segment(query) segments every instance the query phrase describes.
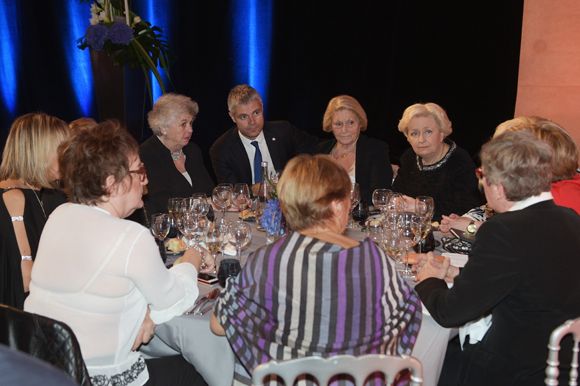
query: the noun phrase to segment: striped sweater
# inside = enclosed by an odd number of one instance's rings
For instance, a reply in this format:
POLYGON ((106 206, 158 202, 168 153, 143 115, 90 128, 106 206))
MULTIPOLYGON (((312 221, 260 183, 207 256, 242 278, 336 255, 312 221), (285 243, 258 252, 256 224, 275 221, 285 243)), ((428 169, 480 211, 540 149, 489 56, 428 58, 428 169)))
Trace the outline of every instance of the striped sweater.
POLYGON ((326 357, 339 354, 359 355, 377 353, 396 355, 411 353, 419 330, 422 315, 420 302, 416 293, 395 270, 394 263, 368 238, 358 246, 348 249, 296 233, 255 251, 237 277, 229 280, 214 308, 214 313, 223 327, 237 358, 234 384, 251 384, 246 371, 251 372, 255 367, 272 359, 281 360, 315 355, 326 357))

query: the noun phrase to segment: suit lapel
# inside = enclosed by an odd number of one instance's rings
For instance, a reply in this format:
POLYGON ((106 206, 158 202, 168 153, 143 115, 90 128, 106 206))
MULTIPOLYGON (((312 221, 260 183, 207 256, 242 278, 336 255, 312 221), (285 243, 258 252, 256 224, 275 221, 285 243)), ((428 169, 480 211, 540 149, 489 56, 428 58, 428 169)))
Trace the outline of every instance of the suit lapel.
POLYGON ((250 163, 247 153, 243 144, 239 136, 237 125, 232 132, 232 136, 230 138, 231 145, 230 148, 232 152, 231 158, 234 160, 234 165, 238 168, 239 174, 243 180, 238 182, 247 182, 250 186, 252 181, 252 176, 250 163))
POLYGON ((275 167, 281 169, 284 164, 284 160, 282 158, 282 152, 279 144, 282 142, 276 138, 275 134, 272 129, 268 125, 266 121, 263 130, 264 135, 272 161, 275 167))

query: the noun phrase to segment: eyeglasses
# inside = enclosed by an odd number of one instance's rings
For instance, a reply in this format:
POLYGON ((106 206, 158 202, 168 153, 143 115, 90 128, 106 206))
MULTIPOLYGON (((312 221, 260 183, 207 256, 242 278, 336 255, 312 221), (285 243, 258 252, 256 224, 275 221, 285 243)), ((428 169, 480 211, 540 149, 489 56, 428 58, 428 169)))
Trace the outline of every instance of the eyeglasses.
POLYGON ((484 176, 485 178, 485 173, 484 175, 483 171, 481 167, 479 167, 475 169, 475 173, 479 180, 481 180, 484 176))
POLYGON ((143 167, 141 167, 141 168, 137 170, 129 171, 129 173, 133 173, 141 175, 140 176, 140 181, 143 182, 144 182, 147 176, 146 169, 143 167))

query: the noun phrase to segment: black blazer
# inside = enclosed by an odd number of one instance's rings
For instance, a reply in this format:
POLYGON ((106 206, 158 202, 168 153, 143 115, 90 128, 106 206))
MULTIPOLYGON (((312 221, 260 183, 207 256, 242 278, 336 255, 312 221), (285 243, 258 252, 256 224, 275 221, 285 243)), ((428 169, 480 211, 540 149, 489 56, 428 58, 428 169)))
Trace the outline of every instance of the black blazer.
MULTIPOLYGON (((557 206, 551 200, 538 203, 522 210, 497 214, 482 225, 478 231, 468 262, 454 281, 454 286, 449 290, 443 280, 432 278, 426 279, 415 287, 422 301, 435 320, 444 327, 460 326, 481 316, 489 311, 493 314, 491 327, 465 363, 465 369, 456 370, 466 372, 462 384, 473 386, 482 385, 544 385, 546 362, 548 354, 547 345, 551 331, 567 320, 580 317, 580 285, 577 278, 580 267, 580 216, 571 209, 557 206)), ((560 362, 564 365, 570 363, 571 346, 568 341, 563 343, 560 362)))
MULTIPOLYGON (((367 201, 371 206, 372 202, 372 194, 375 189, 383 188, 388 189, 391 187, 393 176, 392 166, 389 160, 389 147, 386 142, 371 138, 364 135, 360 134, 356 144, 356 160, 355 178, 360 187, 361 199, 367 201)), ((326 154, 330 154, 337 142, 336 138, 321 143, 319 147, 319 152, 326 154)))
MULTIPOLYGON (((250 162, 243 144, 239 136, 237 126, 234 126, 216 140, 210 149, 210 155, 218 183, 247 183, 250 187, 253 181, 250 162)), ((299 130, 287 121, 280 121, 270 122, 266 121, 264 125, 263 131, 270 155, 276 169, 283 169, 289 160, 298 154, 305 153, 316 153, 318 141, 316 137, 299 130)))
POLYGON ((195 144, 191 142, 182 149, 186 157, 185 167, 192 180, 192 186, 177 169, 171 157, 170 151, 165 147, 157 137, 153 136, 140 145, 140 157, 146 169, 149 182, 147 186, 148 193, 143 198, 148 214, 168 212, 167 205, 169 198, 182 197, 189 197, 196 192, 204 192, 210 198, 215 185, 204 165, 200 148, 195 144))

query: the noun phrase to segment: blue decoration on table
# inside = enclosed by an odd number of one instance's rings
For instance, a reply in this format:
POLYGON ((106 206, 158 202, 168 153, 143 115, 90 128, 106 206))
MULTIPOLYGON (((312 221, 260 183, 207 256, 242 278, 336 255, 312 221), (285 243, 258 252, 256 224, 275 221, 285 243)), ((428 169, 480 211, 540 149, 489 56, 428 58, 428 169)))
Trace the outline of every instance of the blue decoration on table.
POLYGON ((262 226, 264 227, 269 234, 272 234, 277 236, 285 234, 285 230, 283 225, 284 221, 282 210, 278 198, 273 199, 269 199, 267 202, 262 214, 261 221, 262 226))

